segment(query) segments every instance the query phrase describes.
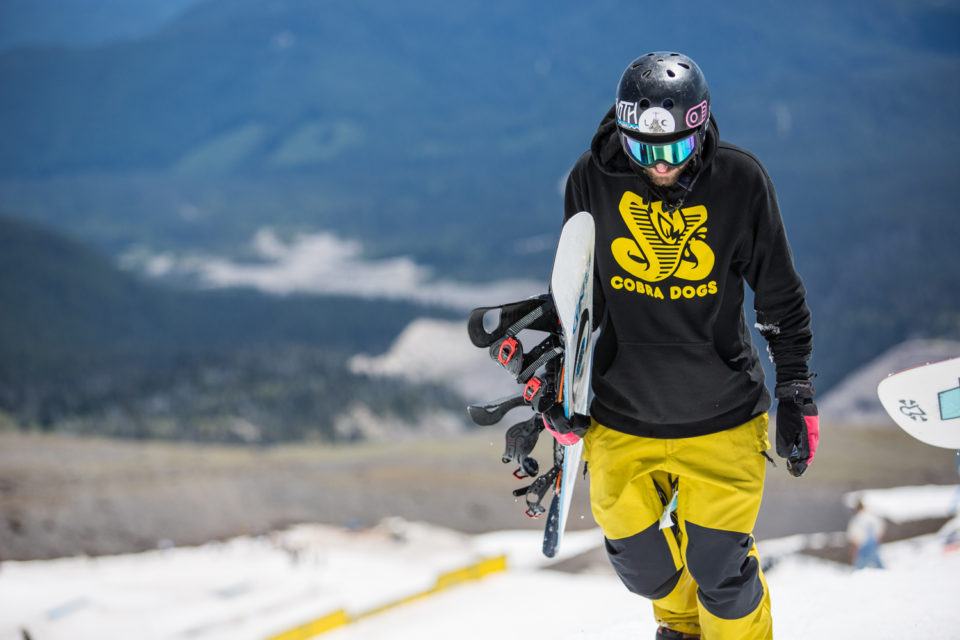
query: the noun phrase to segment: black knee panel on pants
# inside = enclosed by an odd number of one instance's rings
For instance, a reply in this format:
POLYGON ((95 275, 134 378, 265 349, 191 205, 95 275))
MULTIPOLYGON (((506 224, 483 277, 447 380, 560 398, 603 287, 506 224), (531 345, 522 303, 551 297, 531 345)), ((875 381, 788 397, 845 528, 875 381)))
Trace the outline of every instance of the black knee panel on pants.
POLYGON ((763 599, 763 586, 759 576, 759 565, 756 558, 748 555, 753 545, 753 539, 749 534, 706 528, 687 522, 686 527, 688 542, 686 554, 687 567, 699 588, 698 594, 702 603, 711 614, 724 619, 740 619, 753 612, 763 599))
POLYGON ((665 597, 674 589, 683 571, 676 566, 669 546, 657 523, 631 537, 615 540, 605 539, 605 545, 611 564, 626 587, 632 592, 653 600, 665 597))

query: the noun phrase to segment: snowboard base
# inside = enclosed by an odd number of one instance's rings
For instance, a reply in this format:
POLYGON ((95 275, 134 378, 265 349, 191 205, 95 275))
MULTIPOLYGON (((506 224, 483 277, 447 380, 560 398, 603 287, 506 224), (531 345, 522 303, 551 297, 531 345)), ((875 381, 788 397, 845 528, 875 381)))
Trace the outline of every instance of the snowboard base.
POLYGON ((952 449, 960 449, 960 357, 919 366, 892 374, 879 383, 877 393, 882 405, 889 415, 902 429, 915 438, 933 446, 952 449))

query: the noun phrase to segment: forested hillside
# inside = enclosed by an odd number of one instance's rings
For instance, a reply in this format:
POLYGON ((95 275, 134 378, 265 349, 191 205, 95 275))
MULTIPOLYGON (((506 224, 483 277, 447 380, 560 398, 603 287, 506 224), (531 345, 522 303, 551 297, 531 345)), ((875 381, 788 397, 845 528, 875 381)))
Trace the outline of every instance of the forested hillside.
POLYGON ((450 410, 462 415, 464 402, 444 389, 387 380, 370 380, 347 371, 345 358, 364 349, 383 350, 406 323, 425 312, 442 317, 450 313, 401 303, 363 301, 355 298, 273 297, 250 291, 179 291, 143 281, 116 268, 109 260, 69 239, 14 219, 0 217, 0 392, 0 409, 22 427, 112 435, 266 442, 306 438, 341 439, 363 435, 359 430, 336 430, 337 421, 362 406, 385 420, 404 422, 413 430, 422 411, 450 410))
POLYGON ((652 6, 623 1, 524 3, 358 0, 177 0, 162 15, 133 2, 109 29, 79 19, 73 37, 54 22, 80 5, 72 0, 61 15, 48 8, 37 13, 18 0, 3 9, 33 25, 29 42, 0 46, 0 212, 62 231, 92 250, 42 245, 32 251, 26 227, 7 219, 0 240, 3 370, 10 380, 40 380, 81 370, 80 363, 160 362, 172 367, 177 358, 259 358, 289 345, 319 350, 323 359, 383 349, 414 316, 450 314, 392 302, 305 297, 278 299, 240 290, 196 293, 196 282, 150 284, 112 267, 133 252, 189 257, 197 253, 250 260, 250 238, 266 227, 285 237, 323 231, 359 244, 364 258, 408 257, 445 282, 482 282, 519 277, 546 281, 561 214, 563 180, 611 103, 618 75, 634 56, 655 49, 680 49, 698 61, 707 75, 721 136, 754 152, 765 163, 776 188, 814 316, 816 384, 825 392, 855 368, 903 340, 916 337, 960 338, 956 153, 960 132, 952 123, 960 107, 960 8, 939 2, 806 2, 802 3, 694 2, 650 30, 636 27, 652 6))

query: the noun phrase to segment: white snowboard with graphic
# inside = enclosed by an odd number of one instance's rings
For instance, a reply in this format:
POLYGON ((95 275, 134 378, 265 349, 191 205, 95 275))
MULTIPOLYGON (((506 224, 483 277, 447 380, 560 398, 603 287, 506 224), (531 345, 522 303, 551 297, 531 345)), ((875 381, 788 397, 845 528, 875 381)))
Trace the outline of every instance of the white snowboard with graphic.
MULTIPOLYGON (((562 327, 565 351, 562 395, 565 416, 569 418, 575 414, 588 415, 588 406, 592 357, 592 312, 595 227, 593 217, 587 212, 580 212, 572 217, 564 224, 558 246, 551 278, 551 292, 562 327)), ((579 441, 575 444, 564 446, 562 470, 556 493, 551 503, 544 534, 543 553, 548 557, 554 557, 559 547, 565 528, 581 458, 583 443, 579 441)))
POLYGON ((885 410, 901 428, 916 439, 934 446, 960 450, 960 357, 911 368, 892 374, 879 383, 878 396, 885 410))

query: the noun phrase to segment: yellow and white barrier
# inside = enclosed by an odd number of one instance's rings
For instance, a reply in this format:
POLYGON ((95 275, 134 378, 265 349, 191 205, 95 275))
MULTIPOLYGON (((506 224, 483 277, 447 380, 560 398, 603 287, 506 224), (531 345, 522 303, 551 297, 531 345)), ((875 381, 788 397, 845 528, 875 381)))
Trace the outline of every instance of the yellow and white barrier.
POLYGON ((507 559, 505 555, 485 559, 463 568, 441 574, 432 588, 358 613, 350 613, 344 609, 337 610, 285 631, 267 638, 266 640, 308 640, 329 631, 352 623, 362 619, 434 594, 453 586, 480 579, 488 575, 507 570, 507 559))

